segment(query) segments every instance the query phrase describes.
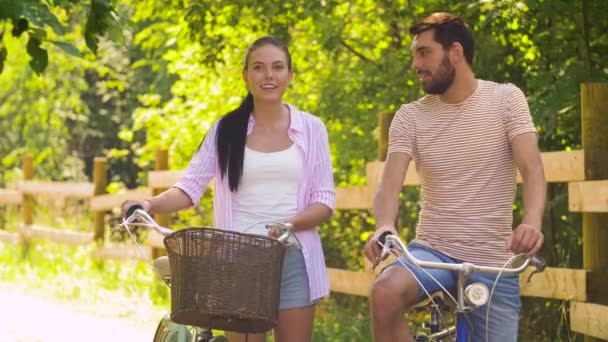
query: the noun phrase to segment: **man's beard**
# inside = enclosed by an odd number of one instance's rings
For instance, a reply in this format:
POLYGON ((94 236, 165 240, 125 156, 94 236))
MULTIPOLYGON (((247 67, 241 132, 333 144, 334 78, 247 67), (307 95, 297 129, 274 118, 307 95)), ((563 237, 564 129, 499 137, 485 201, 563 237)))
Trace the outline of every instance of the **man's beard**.
POLYGON ((428 84, 422 83, 423 90, 428 94, 438 95, 442 94, 453 84, 455 76, 455 70, 453 66, 450 62, 448 56, 445 56, 440 66, 435 75, 431 74, 431 78, 428 84))

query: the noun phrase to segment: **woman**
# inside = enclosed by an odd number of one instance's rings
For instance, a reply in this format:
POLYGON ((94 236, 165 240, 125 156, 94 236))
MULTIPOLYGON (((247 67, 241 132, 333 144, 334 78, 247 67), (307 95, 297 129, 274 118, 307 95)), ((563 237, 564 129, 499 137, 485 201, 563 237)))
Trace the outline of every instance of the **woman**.
MULTIPOLYGON (((275 37, 267 36, 258 39, 248 48, 242 75, 249 92, 240 106, 215 122, 198 150, 190 162, 183 178, 170 189, 157 196, 141 202, 129 201, 122 205, 124 210, 136 203, 151 213, 169 213, 191 207, 199 201, 211 178, 217 179, 214 197, 214 223, 216 227, 242 231, 253 226, 248 232, 268 234, 254 224, 264 221, 283 221, 293 224, 303 250, 290 248, 285 256, 281 286, 278 327, 274 331, 275 341, 311 341, 315 303, 330 292, 320 238, 316 226, 329 219, 335 207, 335 192, 333 184, 332 168, 326 129, 321 120, 281 101, 293 75, 291 56, 286 45, 275 37)), ((265 341, 265 334, 240 334, 227 332, 230 341, 265 341)))

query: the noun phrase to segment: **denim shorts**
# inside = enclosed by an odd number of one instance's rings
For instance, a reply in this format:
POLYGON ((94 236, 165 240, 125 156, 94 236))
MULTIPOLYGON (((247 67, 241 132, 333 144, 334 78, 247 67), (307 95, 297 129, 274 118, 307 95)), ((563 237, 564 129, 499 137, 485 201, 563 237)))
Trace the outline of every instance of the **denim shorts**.
MULTIPOLYGON (((513 342, 517 341, 520 306, 519 276, 502 274, 500 277, 490 301, 490 307, 488 331, 488 341, 497 342, 513 342)), ((467 316, 471 323, 470 328, 471 341, 486 341, 486 316, 488 308, 488 304, 477 308, 467 316)), ((409 244, 408 248, 412 255, 420 260, 436 262, 457 263, 459 262, 441 253, 414 242, 409 244)), ((403 262, 429 293, 437 292, 441 289, 436 282, 432 279, 417 266, 412 264, 404 258, 400 258, 386 267, 397 265, 402 266, 401 262, 403 262)), ((445 270, 425 268, 425 270, 446 288, 450 293, 455 294, 458 277, 458 272, 445 270)), ((492 291, 497 274, 474 272, 465 283, 465 288, 469 283, 482 282, 492 291)), ((428 296, 418 284, 419 300, 424 300, 428 296)))
POLYGON ((314 304, 310 299, 309 282, 304 257, 302 251, 294 247, 289 247, 286 252, 283 262, 283 266, 281 278, 280 295, 280 301, 279 310, 305 307, 314 304))

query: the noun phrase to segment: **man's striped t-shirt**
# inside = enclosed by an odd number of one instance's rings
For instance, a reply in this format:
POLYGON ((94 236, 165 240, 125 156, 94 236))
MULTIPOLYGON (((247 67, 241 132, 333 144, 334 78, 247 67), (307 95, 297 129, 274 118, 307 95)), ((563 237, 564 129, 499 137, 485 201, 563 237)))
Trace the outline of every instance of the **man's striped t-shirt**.
POLYGON ((416 231, 416 241, 458 260, 484 265, 502 266, 511 255, 506 249, 506 242, 512 230, 512 208, 516 191, 516 168, 510 143, 515 136, 523 133, 536 132, 525 96, 520 89, 511 84, 501 84, 479 79, 477 89, 467 100, 458 104, 447 104, 442 102, 437 95, 428 95, 414 102, 402 106, 396 114, 390 128, 388 153, 406 153, 414 159, 421 185, 419 222, 416 231))

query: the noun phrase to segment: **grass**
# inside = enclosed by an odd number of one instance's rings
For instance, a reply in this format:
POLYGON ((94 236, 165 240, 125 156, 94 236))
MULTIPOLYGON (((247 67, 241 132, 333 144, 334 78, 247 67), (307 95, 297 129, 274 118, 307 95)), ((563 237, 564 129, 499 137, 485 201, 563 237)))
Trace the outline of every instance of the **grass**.
POLYGON ((28 246, 3 245, 0 249, 0 272, 2 276, 3 288, 21 292, 30 296, 52 301, 64 306, 68 306, 75 311, 109 320, 125 320, 129 325, 141 330, 154 329, 156 323, 169 306, 168 289, 154 279, 155 275, 143 262, 126 262, 106 261, 102 263, 96 262, 91 259, 92 246, 67 246, 41 242, 28 246))

